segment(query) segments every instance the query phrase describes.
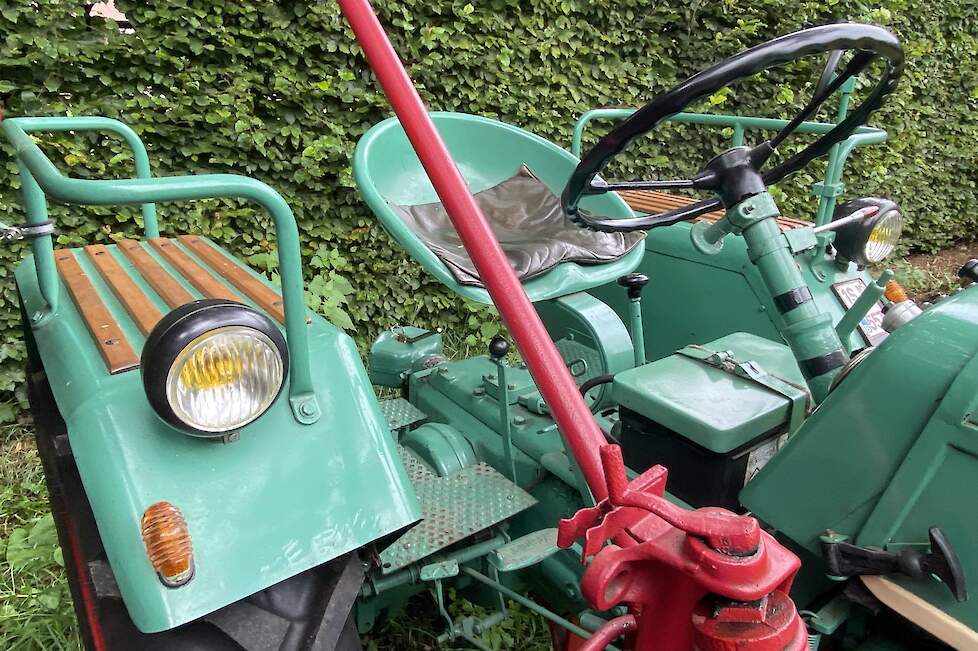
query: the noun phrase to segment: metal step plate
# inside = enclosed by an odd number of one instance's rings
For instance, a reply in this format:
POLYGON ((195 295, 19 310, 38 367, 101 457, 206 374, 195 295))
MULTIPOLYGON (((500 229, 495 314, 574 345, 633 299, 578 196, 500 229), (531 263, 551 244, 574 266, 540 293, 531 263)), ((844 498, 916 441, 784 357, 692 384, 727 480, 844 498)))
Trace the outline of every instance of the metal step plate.
POLYGON ((426 419, 427 415, 404 398, 395 398, 380 401, 381 412, 386 420, 391 431, 396 431, 409 426, 426 419))
POLYGON ((408 449, 399 445, 399 453, 422 506, 423 520, 380 555, 382 572, 387 574, 407 566, 486 528, 490 527, 536 504, 537 500, 487 464, 480 463, 447 477, 439 477, 420 459, 408 449))

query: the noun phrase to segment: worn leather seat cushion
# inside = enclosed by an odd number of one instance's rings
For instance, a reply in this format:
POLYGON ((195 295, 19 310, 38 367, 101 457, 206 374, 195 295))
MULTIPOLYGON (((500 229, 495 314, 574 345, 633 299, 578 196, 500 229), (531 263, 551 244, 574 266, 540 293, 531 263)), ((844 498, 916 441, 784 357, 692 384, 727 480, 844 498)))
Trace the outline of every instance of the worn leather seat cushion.
MULTIPOLYGON (((575 224, 564 215, 559 198, 524 165, 513 176, 498 184, 475 194, 475 199, 491 226, 517 276, 522 280, 528 280, 539 276, 561 263, 598 264, 615 261, 626 254, 644 238, 644 232, 608 233, 591 231, 575 224)), ((390 205, 404 222, 449 268, 460 284, 478 286, 483 285, 441 202, 408 206, 390 205)))

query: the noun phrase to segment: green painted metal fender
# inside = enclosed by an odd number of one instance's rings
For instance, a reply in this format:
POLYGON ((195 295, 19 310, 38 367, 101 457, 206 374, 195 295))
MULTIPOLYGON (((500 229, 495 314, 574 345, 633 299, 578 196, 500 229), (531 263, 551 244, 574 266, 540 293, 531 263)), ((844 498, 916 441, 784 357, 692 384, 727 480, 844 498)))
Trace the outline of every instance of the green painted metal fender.
MULTIPOLYGON (((429 273, 455 292, 479 303, 488 304, 492 302, 485 289, 459 284, 446 266, 402 221, 388 204, 413 205, 438 201, 434 190, 400 124, 394 117, 372 127, 358 143, 354 157, 354 176, 362 196, 386 229, 429 273)), ((477 192, 493 186, 510 177, 525 163, 555 194, 559 194, 579 160, 549 141, 516 127, 483 117, 456 113, 435 112, 430 115, 471 190, 477 192)), ((523 285, 531 301, 539 301, 585 290, 612 281, 632 271, 642 259, 642 247, 636 247, 618 261, 597 265, 580 265, 566 261, 540 277, 527 281, 523 285)), ((632 210, 615 194, 590 197, 583 206, 610 217, 634 217, 632 210)))
POLYGON ((432 467, 439 477, 445 477, 460 471, 477 463, 478 459, 470 442, 453 426, 442 423, 433 422, 424 424, 406 434, 401 442, 432 467))
MULTIPOLYGON (((157 235, 155 202, 218 197, 243 197, 261 204, 273 216, 278 242, 285 324, 291 364, 286 387, 265 414, 236 433, 236 441, 225 444, 187 436, 162 421, 149 405, 138 370, 109 374, 77 307, 57 274, 50 234, 32 241, 32 251, 15 273, 29 327, 59 410, 67 426, 70 447, 116 581, 133 623, 143 632, 157 632, 179 626, 297 574, 409 527, 420 519, 420 508, 352 339, 304 308, 297 226, 289 206, 274 190, 251 178, 228 175, 151 178, 144 148, 134 133, 119 122, 102 118, 22 118, 5 120, 1 129, 16 149, 29 224, 45 221, 47 195, 72 203, 108 205, 142 203, 148 236, 157 235), (110 131, 123 136, 136 152, 138 179, 82 180, 63 176, 26 132, 76 129, 110 131), (193 541, 195 574, 181 587, 165 588, 149 562, 140 531, 144 509, 164 500, 181 510, 193 541)), ((87 256, 72 252, 75 261, 137 355, 146 338, 87 256)), ((162 313, 167 307, 113 245, 104 250, 162 313)), ((222 277, 228 292, 235 297, 233 285, 222 277)), ((154 253, 146 252, 166 268, 168 264, 154 253)))
MULTIPOLYGON (((315 425, 301 425, 294 421, 285 391, 265 415, 241 430, 239 441, 226 444, 185 436, 158 418, 146 399, 138 371, 109 375, 68 293, 62 292, 59 311, 32 331, 59 408, 67 425, 71 447, 117 583, 134 624, 144 632, 166 631, 414 523, 420 518, 420 510, 352 339, 317 316, 309 326, 310 350, 317 361, 312 374, 323 416, 315 425), (142 513, 149 505, 164 500, 178 506, 187 521, 194 548, 196 570, 194 578, 180 589, 163 587, 148 560, 139 529, 142 513)), ((32 260, 28 257, 17 270, 18 286, 28 315, 44 306, 32 260)), ((107 288, 98 282, 104 301, 117 306, 107 288)), ((88 273, 96 283, 98 274, 91 268, 88 273)))
MULTIPOLYGON (((829 528, 861 544, 898 550, 909 545, 927 544, 927 527, 942 526, 961 559, 968 582, 978 581, 978 518, 974 517, 974 496, 978 491, 978 329, 978 289, 972 288, 940 302, 895 332, 848 374, 773 460, 741 492, 741 502, 780 533, 817 554, 820 536, 829 528)), ((978 600, 956 603, 944 585, 924 579, 895 578, 907 588, 972 628, 978 629, 978 600)))

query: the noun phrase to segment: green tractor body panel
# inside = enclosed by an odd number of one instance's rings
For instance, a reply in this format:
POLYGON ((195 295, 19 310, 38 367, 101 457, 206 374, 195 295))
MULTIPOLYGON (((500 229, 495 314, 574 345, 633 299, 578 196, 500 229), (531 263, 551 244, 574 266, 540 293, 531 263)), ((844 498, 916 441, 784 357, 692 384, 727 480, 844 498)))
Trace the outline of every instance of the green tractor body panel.
MULTIPOLYGON (((287 386, 264 416, 240 430, 240 439, 227 443, 187 436, 162 421, 148 403, 138 369, 110 374, 81 315, 63 282, 57 311, 32 324, 32 335, 69 434, 69 441, 117 583, 132 620, 145 633, 176 627, 292 576, 410 526, 420 518, 419 506, 352 339, 314 314, 308 324, 314 386, 323 416, 313 425, 298 424, 289 405, 287 386), (195 576, 179 588, 165 588, 149 563, 139 527, 144 509, 162 500, 179 508, 187 522, 194 549, 195 576)), ((145 338, 82 249, 70 251, 138 354, 145 338)), ((17 282, 27 315, 45 313, 32 256, 18 267, 17 282)), ((167 307, 114 245, 106 250, 164 314, 167 307)), ((199 297, 190 284, 184 289, 199 297)))
MULTIPOLYGON (((741 493, 742 504, 791 540, 817 554, 820 546, 819 538, 828 528, 858 544, 900 551, 908 546, 927 546, 927 528, 939 525, 954 542, 968 582, 978 578, 978 518, 973 517, 973 500, 978 488, 978 351, 978 289, 970 288, 943 300, 898 330, 854 367, 780 452, 741 493)), ((892 579, 973 629, 978 627, 978 601, 956 602, 946 587, 936 581, 896 577, 892 579)))
MULTIPOLYGON (((693 246, 690 235, 691 223, 681 223, 670 227, 650 231, 645 241, 645 256, 635 270, 648 276, 650 280, 642 295, 642 307, 646 355, 649 360, 660 359, 690 343, 706 343, 736 332, 748 332, 778 342, 783 342, 779 327, 782 318, 763 282, 757 268, 748 260, 744 238, 729 237, 724 240, 723 249, 716 255, 704 255, 693 246)), ((822 255, 813 260, 810 252, 796 257, 819 311, 830 315, 835 324, 847 310, 833 285, 855 281, 857 288, 873 284, 869 274, 852 264, 840 269, 833 257, 822 255)), ((629 302, 625 292, 614 282, 589 292, 613 307, 622 319, 627 319, 629 302)), ((858 327, 845 342, 851 350, 859 350, 871 343, 858 327)), ((885 336, 877 327, 872 332, 885 336)))

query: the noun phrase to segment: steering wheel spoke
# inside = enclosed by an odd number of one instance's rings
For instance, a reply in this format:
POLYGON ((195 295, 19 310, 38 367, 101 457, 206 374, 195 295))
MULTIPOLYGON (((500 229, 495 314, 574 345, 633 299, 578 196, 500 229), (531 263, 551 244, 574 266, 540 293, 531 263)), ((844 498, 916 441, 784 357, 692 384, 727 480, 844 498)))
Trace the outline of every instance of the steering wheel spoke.
POLYGON ((586 211, 580 210, 570 217, 575 222, 589 229, 604 232, 629 232, 641 230, 649 230, 660 227, 670 226, 683 221, 687 221, 708 213, 722 208, 722 202, 718 199, 708 199, 653 215, 634 218, 624 218, 620 219, 595 217, 586 211))
POLYGON ((629 181, 608 183, 599 178, 594 179, 585 191, 585 195, 597 195, 620 191, 655 191, 679 189, 714 189, 716 178, 714 173, 708 171, 696 175, 692 179, 629 181))
POLYGON ((850 78, 856 76, 875 58, 875 54, 866 51, 857 53, 842 72, 815 92, 807 105, 784 127, 769 141, 773 151, 804 122, 812 117, 826 100, 850 78))

